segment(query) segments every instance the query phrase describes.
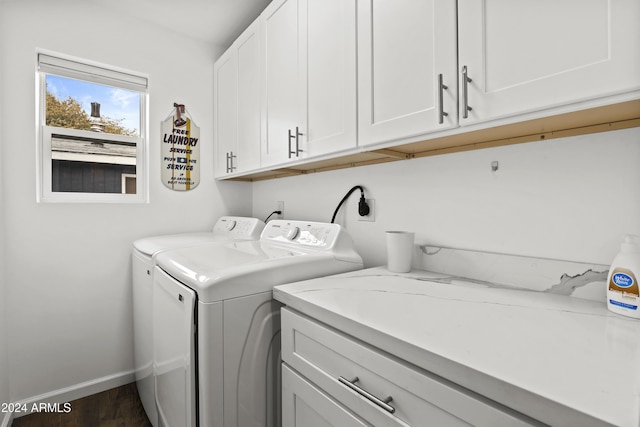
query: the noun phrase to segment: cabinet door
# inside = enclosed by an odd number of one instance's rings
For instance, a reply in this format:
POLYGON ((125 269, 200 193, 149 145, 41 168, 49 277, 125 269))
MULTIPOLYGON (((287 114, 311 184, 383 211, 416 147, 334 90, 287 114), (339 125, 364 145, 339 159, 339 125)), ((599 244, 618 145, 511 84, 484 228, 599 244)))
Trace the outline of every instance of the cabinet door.
MULTIPOLYGON (((519 0, 459 0, 459 58, 460 72, 465 66, 471 82, 467 82, 469 110, 466 119, 462 110, 461 125, 568 104, 640 88, 640 3, 636 0, 519 0)), ((465 83, 461 76, 461 93, 465 83)))
POLYGON ((361 0, 358 4, 358 95, 359 145, 365 145, 401 139, 442 129, 457 126, 456 0, 396 0, 392 1, 374 0, 361 0), (440 100, 439 75, 448 89, 442 91, 442 104, 440 100), (449 115, 440 117, 440 107, 449 115))
POLYGON ((214 109, 214 145, 216 148, 215 175, 218 177, 226 175, 229 171, 229 157, 231 153, 236 153, 237 129, 238 118, 237 113, 237 57, 234 49, 230 49, 217 60, 214 69, 214 100, 215 104, 214 109))
POLYGON ((260 166, 261 122, 261 65, 260 20, 258 19, 246 30, 242 34, 234 43, 237 59, 237 112, 238 116, 237 125, 237 149, 238 153, 235 165, 237 168, 234 172, 242 172, 256 169, 260 166))
POLYGON ((300 20, 302 27, 300 34, 301 81, 300 102, 299 108, 300 116, 302 157, 314 156, 356 147, 356 0, 305 0, 300 2, 300 20))
POLYGON ((295 135, 296 126, 300 126, 298 119, 299 78, 300 68, 298 53, 298 37, 299 31, 298 14, 298 6, 299 0, 274 0, 265 10, 262 15, 262 26, 264 49, 264 74, 263 135, 261 159, 261 166, 268 166, 288 161, 290 141, 289 135, 291 131, 295 135))
POLYGON ((288 366, 283 364, 282 369, 282 406, 283 414, 282 427, 364 427, 368 426, 310 383, 292 371, 288 366))

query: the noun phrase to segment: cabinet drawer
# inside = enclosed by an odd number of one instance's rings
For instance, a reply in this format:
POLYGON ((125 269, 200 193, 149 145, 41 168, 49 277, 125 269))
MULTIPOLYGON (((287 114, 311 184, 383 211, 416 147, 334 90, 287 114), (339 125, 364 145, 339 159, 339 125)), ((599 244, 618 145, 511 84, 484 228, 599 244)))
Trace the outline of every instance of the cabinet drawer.
POLYGON ((417 368, 338 332, 311 319, 285 308, 282 312, 282 359, 290 366, 367 422, 377 426, 458 426, 471 425, 488 427, 538 425, 535 421, 483 397, 417 368), (386 409, 383 402, 390 396, 386 409))
POLYGON ((282 400, 283 412, 282 427, 367 427, 368 425, 359 419, 316 387, 284 365, 282 371, 282 400))

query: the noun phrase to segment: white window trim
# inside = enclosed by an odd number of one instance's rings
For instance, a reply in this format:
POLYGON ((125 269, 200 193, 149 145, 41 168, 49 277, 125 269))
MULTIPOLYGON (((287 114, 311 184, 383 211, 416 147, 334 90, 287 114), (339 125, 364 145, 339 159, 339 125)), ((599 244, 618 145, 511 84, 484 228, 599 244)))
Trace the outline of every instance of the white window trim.
POLYGON ((37 180, 36 197, 37 203, 149 203, 148 178, 148 94, 146 89, 147 77, 137 73, 50 52, 40 50, 36 52, 36 143, 37 163, 36 174, 37 180), (140 137, 133 137, 64 128, 45 126, 46 90, 46 74, 51 74, 119 87, 140 92, 140 137), (75 136, 108 140, 136 142, 136 194, 64 192, 52 192, 52 162, 51 139, 52 134, 75 136))

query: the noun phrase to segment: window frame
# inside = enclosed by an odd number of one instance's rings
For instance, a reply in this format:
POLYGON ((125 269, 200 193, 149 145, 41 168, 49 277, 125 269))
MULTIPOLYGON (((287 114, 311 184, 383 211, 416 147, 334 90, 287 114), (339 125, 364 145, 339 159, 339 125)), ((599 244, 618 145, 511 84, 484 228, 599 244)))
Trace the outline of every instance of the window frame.
POLYGON ((40 50, 36 51, 36 142, 37 164, 36 175, 37 179, 36 198, 38 203, 149 203, 148 171, 148 77, 142 74, 66 55, 40 50), (138 92, 140 96, 140 124, 139 135, 135 137, 67 128, 46 126, 46 75, 54 75, 138 92), (52 149, 52 138, 53 134, 64 136, 103 140, 107 142, 136 142, 136 194, 116 193, 58 192, 52 191, 53 178, 52 169, 53 154, 52 149))

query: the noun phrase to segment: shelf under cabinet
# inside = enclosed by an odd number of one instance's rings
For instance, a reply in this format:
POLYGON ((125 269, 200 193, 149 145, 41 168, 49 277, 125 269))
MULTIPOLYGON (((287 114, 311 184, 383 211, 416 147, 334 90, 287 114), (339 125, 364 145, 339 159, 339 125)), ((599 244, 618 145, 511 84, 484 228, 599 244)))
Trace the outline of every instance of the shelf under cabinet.
POLYGON ((303 161, 239 175, 222 178, 226 180, 247 181, 257 181, 375 164, 458 152, 581 135, 635 127, 640 127, 640 99, 629 101, 513 123, 474 130, 459 127, 444 134, 433 134, 427 139, 406 143, 389 143, 376 147, 368 147, 345 152, 341 154, 303 161))

